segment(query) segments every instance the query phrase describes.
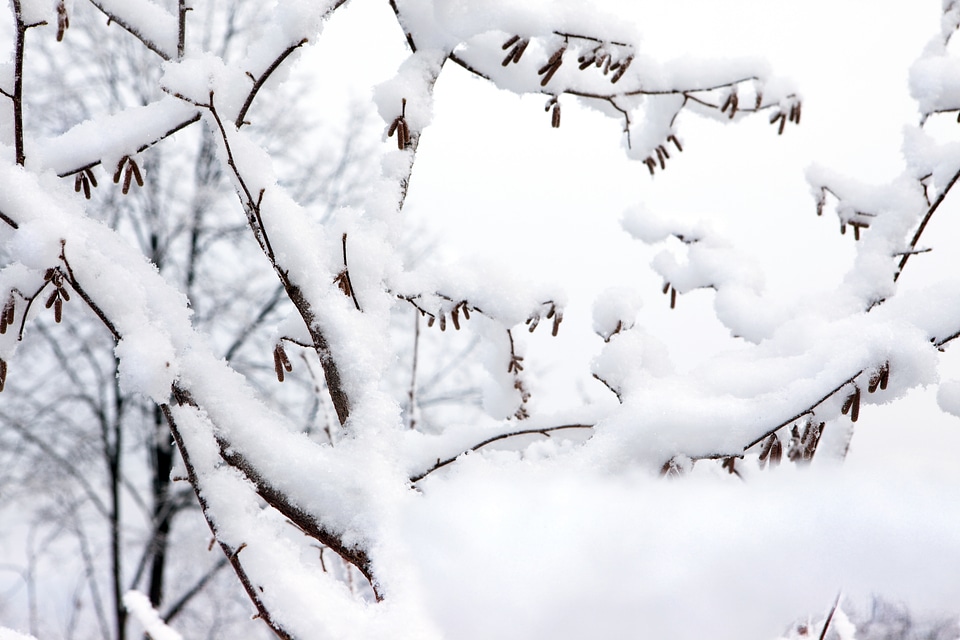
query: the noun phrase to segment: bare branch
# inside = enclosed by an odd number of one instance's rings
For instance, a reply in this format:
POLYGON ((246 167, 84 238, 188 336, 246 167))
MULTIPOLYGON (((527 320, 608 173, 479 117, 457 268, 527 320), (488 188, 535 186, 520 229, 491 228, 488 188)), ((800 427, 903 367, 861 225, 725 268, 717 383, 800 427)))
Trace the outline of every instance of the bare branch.
MULTIPOLYGON (((915 249, 927 225, 932 217, 960 178, 960 169, 953 176, 926 212, 922 220, 910 242, 910 248, 915 249)), ((904 268, 911 254, 910 252, 905 252, 902 256, 894 276, 894 281, 897 281, 904 268)))
POLYGON ((164 51, 158 44, 154 42, 133 25, 127 22, 104 7, 102 2, 98 0, 89 0, 91 4, 104 14, 107 17, 109 22, 115 23, 135 37, 151 51, 155 53, 165 61, 169 61, 173 59, 173 55, 169 52, 164 51))
POLYGON ((529 429, 514 431, 491 437, 451 457, 444 460, 438 460, 435 464, 425 471, 410 478, 410 482, 414 483, 418 482, 433 472, 454 462, 461 456, 466 453, 476 451, 483 447, 498 441, 519 436, 536 434, 549 437, 552 432, 571 429, 593 429, 594 425, 573 424, 537 429, 529 429))
POLYGON ((281 53, 259 77, 254 80, 253 86, 248 94, 246 99, 238 114, 234 124, 239 130, 245 123, 245 117, 257 94, 269 78, 292 53, 308 42, 304 39, 290 46, 281 53))

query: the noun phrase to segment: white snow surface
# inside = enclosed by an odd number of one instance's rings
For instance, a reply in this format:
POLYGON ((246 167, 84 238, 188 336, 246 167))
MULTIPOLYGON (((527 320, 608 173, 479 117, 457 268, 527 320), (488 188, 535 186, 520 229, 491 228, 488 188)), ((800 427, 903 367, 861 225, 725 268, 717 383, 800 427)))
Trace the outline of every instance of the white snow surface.
POLYGON ((790 622, 826 614, 839 590, 853 602, 881 592, 920 611, 951 610, 958 596, 954 572, 960 557, 954 534, 960 522, 960 508, 949 487, 883 473, 862 475, 826 468, 813 475, 785 467, 748 483, 707 473, 667 482, 642 474, 610 475, 588 465, 571 467, 564 463, 520 463, 515 454, 467 457, 445 479, 423 483, 424 494, 406 513, 400 530, 414 562, 406 568, 448 638, 603 638, 646 637, 742 639, 777 637, 790 622))
POLYGON ((80 123, 56 138, 25 142, 31 166, 36 163, 41 170, 46 169, 61 174, 73 171, 97 162, 102 163, 108 175, 112 175, 120 159, 125 155, 133 157, 142 146, 160 138, 171 130, 196 117, 197 109, 174 97, 165 97, 152 104, 140 107, 132 107, 111 115, 80 123), (104 135, 104 131, 109 131, 111 135, 104 135))

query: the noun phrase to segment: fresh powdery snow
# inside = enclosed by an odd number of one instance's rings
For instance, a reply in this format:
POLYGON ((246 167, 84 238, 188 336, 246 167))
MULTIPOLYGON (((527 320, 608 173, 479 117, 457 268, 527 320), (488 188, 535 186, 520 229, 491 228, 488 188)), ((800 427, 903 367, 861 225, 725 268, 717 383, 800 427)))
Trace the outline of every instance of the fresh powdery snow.
POLYGON ((145 632, 154 640, 182 640, 182 636, 174 630, 165 624, 146 596, 138 591, 130 591, 125 594, 123 601, 126 608, 140 623, 143 627, 145 632))

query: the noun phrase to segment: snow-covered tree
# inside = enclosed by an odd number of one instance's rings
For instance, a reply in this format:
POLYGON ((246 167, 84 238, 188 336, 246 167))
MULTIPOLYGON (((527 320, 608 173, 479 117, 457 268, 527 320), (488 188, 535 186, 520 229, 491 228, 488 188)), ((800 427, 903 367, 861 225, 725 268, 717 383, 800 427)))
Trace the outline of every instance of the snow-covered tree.
MULTIPOLYGON (((243 624, 246 598, 224 571, 226 560, 206 554, 202 519, 190 486, 170 482, 175 453, 165 419, 156 404, 118 386, 111 339, 99 321, 86 314, 66 314, 59 325, 53 316, 37 318, 30 330, 42 339, 27 341, 19 351, 19 374, 8 383, 0 420, 4 448, 11 453, 0 488, 6 515, 16 523, 4 533, 8 576, 22 597, 3 598, 3 617, 29 622, 31 632, 47 637, 125 637, 128 625, 122 597, 128 589, 142 589, 164 617, 197 635, 213 625, 224 636, 232 631, 222 620, 232 618, 243 624), (69 618, 60 620, 52 613, 73 609, 69 618), (16 561, 23 529, 22 562, 16 561)), ((233 194, 220 169, 211 132, 197 127, 181 133, 179 144, 154 148, 140 159, 142 186, 133 181, 128 190, 98 188, 96 182, 76 180, 77 193, 89 197, 89 213, 130 241, 189 298, 194 325, 206 333, 212 347, 258 385, 275 375, 249 354, 262 353, 269 330, 257 330, 285 314, 282 292, 269 272, 244 261, 246 229, 232 214, 233 194)), ((161 95, 154 55, 124 31, 108 28, 96 7, 80 5, 71 12, 67 47, 51 38, 39 41, 25 61, 25 74, 49 89, 25 96, 27 110, 38 115, 31 122, 35 137, 54 137, 81 121, 134 106, 144 106, 161 95)), ((285 182, 305 205, 316 207, 320 214, 349 203, 365 169, 357 151, 358 118, 351 118, 342 136, 329 136, 329 145, 308 145, 293 132, 290 124, 316 120, 287 86, 262 107, 261 137, 281 163, 293 155, 313 154, 308 167, 292 167, 285 182)), ((261 6, 213 7, 204 14, 204 32, 191 35, 226 57, 233 43, 263 18, 261 6)), ((324 428, 324 417, 317 418, 315 386, 308 380, 263 397, 289 416, 307 430, 324 428)))
MULTIPOLYGON (((361 204, 319 215, 285 179, 293 169, 256 133, 259 107, 346 2, 276 1, 269 20, 241 36, 235 57, 189 34, 204 27, 205 11, 184 2, 90 0, 112 23, 153 56, 155 98, 85 119, 50 139, 32 135, 28 59, 33 38, 65 39, 73 6, 61 0, 13 0, 13 56, 0 87, 8 100, 7 159, 0 166, 0 234, 5 264, 0 276, 0 387, 17 376, 19 342, 31 342, 36 315, 89 313, 114 341, 119 391, 150 399, 164 417, 181 459, 173 473, 190 483, 211 532, 263 623, 283 638, 406 637, 769 637, 803 615, 793 635, 855 634, 835 591, 905 590, 935 604, 960 558, 951 539, 959 512, 935 493, 908 490, 903 478, 852 480, 836 469, 863 409, 935 381, 938 357, 960 333, 958 286, 949 279, 901 292, 897 283, 925 242, 924 231, 960 176, 957 150, 928 131, 932 123, 960 110, 960 78, 948 42, 960 23, 960 4, 944 0, 941 29, 914 68, 911 88, 924 117, 906 133, 904 173, 887 185, 869 186, 820 167, 808 171, 817 213, 834 215, 857 241, 854 262, 841 284, 815 296, 775 297, 765 291, 753 267, 712 228, 634 207, 623 218, 624 229, 641 243, 665 247, 652 261, 671 306, 696 289, 712 290, 716 320, 734 336, 732 347, 682 371, 638 319, 642 290, 607 289, 595 303, 593 328, 604 344, 589 373, 608 391, 607 400, 572 407, 536 404, 529 333, 560 333, 566 299, 563 291, 467 264, 409 264, 405 242, 407 195, 431 178, 413 170, 418 153, 428 147, 436 84, 455 69, 520 95, 541 95, 553 129, 579 104, 599 109, 620 124, 625 152, 645 174, 658 175, 689 145, 680 126, 687 113, 730 123, 765 117, 776 136, 801 123, 801 94, 755 59, 671 58, 644 47, 643 26, 574 1, 513 2, 389 1, 409 53, 393 78, 374 89, 386 143, 395 146, 361 204), (100 200, 84 200, 106 173, 124 196, 142 179, 151 154, 181 142, 177 132, 203 127, 238 198, 233 214, 243 221, 290 308, 265 353, 280 384, 296 369, 317 370, 317 389, 337 418, 321 438, 278 408, 253 375, 223 358, 215 340, 240 296, 231 263, 205 277, 203 294, 224 296, 207 326, 198 321, 206 302, 184 282, 163 276, 159 256, 97 220, 100 200), (413 312, 434 333, 472 331, 483 374, 483 413, 461 410, 418 421, 419 343, 398 379, 391 323, 413 312), (811 460, 826 460, 808 475, 795 472, 811 460)), ((171 633, 135 592, 125 602, 153 636, 171 633)), ((938 398, 945 411, 956 410, 957 384, 943 384, 938 398)), ((470 117, 477 146, 495 137, 482 118, 470 117)), ((78 339, 53 327, 37 331, 54 344, 78 339)), ((339 50, 344 66, 359 52, 339 50)))

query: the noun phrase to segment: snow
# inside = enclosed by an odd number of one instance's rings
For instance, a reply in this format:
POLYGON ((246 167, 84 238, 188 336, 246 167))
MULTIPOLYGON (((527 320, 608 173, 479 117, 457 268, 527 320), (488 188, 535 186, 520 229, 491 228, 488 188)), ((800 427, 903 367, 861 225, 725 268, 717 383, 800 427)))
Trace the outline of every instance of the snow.
POLYGON ((594 303, 593 316, 593 330, 606 341, 610 340, 611 336, 621 331, 627 330, 633 327, 636 321, 637 313, 642 305, 641 297, 636 290, 625 287, 620 287, 605 290, 594 303))
POLYGON ((430 123, 432 116, 432 88, 446 57, 442 51, 420 49, 405 60, 392 80, 378 86, 373 96, 380 114, 384 121, 389 124, 402 114, 413 132, 419 133, 430 123))
POLYGON ((52 22, 56 22, 55 13, 55 0, 21 0, 21 15, 25 24, 38 24, 45 21, 50 22, 52 17, 52 22))
POLYGON ((174 97, 164 97, 156 102, 140 107, 131 107, 120 112, 80 123, 56 138, 48 140, 27 141, 26 145, 30 166, 36 164, 40 170, 50 169, 61 176, 94 163, 102 163, 108 176, 112 175, 120 159, 124 156, 135 157, 140 148, 162 138, 165 134, 189 121, 197 116, 197 109, 174 97), (111 131, 110 135, 103 135, 103 131, 111 131))
POLYGON ((443 482, 427 481, 423 498, 408 512, 403 527, 404 543, 414 549, 416 564, 408 567, 424 586, 424 596, 449 638, 567 638, 632 636, 735 639, 776 637, 792 621, 827 612, 838 590, 855 603, 879 591, 923 611, 955 606, 952 569, 960 560, 953 536, 960 517, 947 487, 896 478, 884 473, 862 478, 836 469, 811 475, 785 468, 745 484, 732 477, 695 476, 667 482, 636 474, 608 475, 594 467, 570 468, 562 464, 520 464, 508 457, 466 456, 443 482), (471 575, 469 588, 463 588, 462 575, 471 575))
MULTIPOLYGON (((115 16, 132 31, 168 58, 174 58, 177 52, 178 30, 178 22, 175 16, 150 0, 97 0, 93 3, 109 15, 115 16)), ((53 2, 47 2, 51 7, 55 6, 53 2)))
POLYGON ((148 598, 140 592, 130 591, 124 595, 123 602, 128 611, 138 620, 143 627, 145 632, 154 640, 182 640, 182 636, 163 622, 156 610, 152 607, 148 598))
POLYGON ((227 122, 233 122, 244 102, 249 89, 250 81, 242 70, 236 67, 227 66, 221 58, 210 53, 204 53, 191 56, 183 60, 165 65, 161 83, 165 91, 189 104, 204 105, 209 104, 212 91, 215 105, 227 122))
POLYGON ((118 342, 115 352, 120 363, 118 373, 121 388, 141 393, 160 403, 165 403, 169 397, 171 386, 178 376, 177 360, 175 350, 169 338, 159 333, 148 335, 133 334, 123 338, 118 342))
MULTIPOLYGON (((333 3, 277 2, 275 21, 261 26, 243 61, 231 65, 212 52, 196 51, 164 66, 163 87, 170 95, 152 104, 90 119, 54 139, 29 142, 27 169, 0 161, 0 210, 18 225, 5 232, 0 294, 37 292, 47 268, 60 269, 115 329, 120 387, 167 406, 206 516, 225 552, 239 561, 256 599, 292 636, 307 638, 579 638, 583 637, 772 638, 791 621, 827 609, 838 590, 855 598, 877 591, 920 608, 955 608, 960 511, 947 483, 889 473, 846 472, 839 468, 854 416, 843 404, 851 397, 869 410, 939 381, 940 347, 960 331, 960 285, 948 278, 901 292, 893 279, 898 253, 960 164, 960 152, 916 127, 906 130, 903 173, 879 188, 817 166, 806 174, 816 201, 865 234, 838 286, 785 300, 767 294, 762 270, 714 225, 652 214, 641 204, 625 212, 622 226, 642 247, 656 244, 651 266, 672 294, 711 296, 718 321, 738 340, 688 366, 677 366, 667 345, 643 324, 645 307, 638 289, 605 285, 593 308, 592 330, 605 342, 589 370, 612 391, 616 401, 524 419, 530 346, 524 322, 557 325, 568 299, 556 285, 528 281, 522 265, 484 245, 485 258, 405 268, 396 244, 401 205, 390 198, 406 190, 422 132, 428 143, 437 81, 454 52, 504 90, 553 96, 569 91, 629 124, 629 156, 644 162, 678 141, 683 110, 737 123, 755 117, 746 109, 732 119, 717 109, 735 92, 776 116, 800 104, 791 82, 772 78, 764 62, 750 57, 727 60, 655 56, 627 21, 583 10, 582 2, 397 2, 401 21, 419 47, 373 95, 386 129, 410 128, 411 141, 385 157, 376 208, 340 209, 323 227, 283 189, 272 159, 245 127, 234 124, 258 77, 283 51, 317 35, 333 3), (85 206, 57 176, 100 161, 107 169, 202 113, 267 259, 296 301, 298 313, 276 328, 276 338, 312 342, 319 362, 336 368, 350 415, 329 445, 312 439, 260 399, 252 383, 221 360, 194 327, 186 298, 118 234, 87 216, 85 206), (472 423, 457 415, 434 436, 407 430, 384 378, 396 357, 389 339, 391 315, 411 302, 443 326, 466 308, 482 345, 485 418, 472 423), (278 500, 344 545, 369 553, 383 604, 359 596, 321 567, 315 544, 275 506, 278 500), (831 444, 807 473, 789 464, 759 475, 752 444, 805 421, 824 422, 831 444), (620 85, 567 59, 599 46, 619 59, 632 51, 635 59, 620 85), (502 65, 503 43, 513 35, 532 39, 523 61, 502 65), (472 450, 480 443, 522 429, 532 438, 472 450), (536 70, 565 45, 558 73, 542 80, 536 70), (687 472, 678 479, 657 478, 672 462, 687 472), (550 428, 590 425, 589 438, 550 428), (348 273, 355 291, 348 296, 336 283, 348 273), (712 460, 735 459, 730 475, 712 460)), ((910 86, 924 113, 960 105, 953 58, 933 45, 913 70, 910 86)), ((149 1, 103 3, 166 53, 176 48, 174 18, 149 1)), ((127 605, 153 637, 176 638, 140 594, 132 592, 127 605)), ((937 399, 943 410, 960 416, 960 382, 941 382, 937 399)), ((478 147, 492 139, 484 120, 469 120, 478 147)), ((837 632, 852 638, 850 621, 839 611, 837 632)), ((13 334, 0 339, 0 355, 12 357, 13 334)), ((506 143, 496 150, 508 164, 513 152, 506 143)), ((525 187, 542 187, 534 172, 525 187)))
POLYGON ((952 415, 960 417, 960 381, 956 380, 948 380, 940 382, 937 392, 937 403, 942 410, 952 415))

